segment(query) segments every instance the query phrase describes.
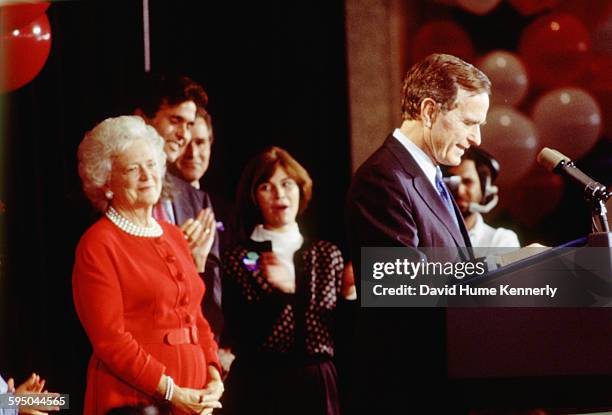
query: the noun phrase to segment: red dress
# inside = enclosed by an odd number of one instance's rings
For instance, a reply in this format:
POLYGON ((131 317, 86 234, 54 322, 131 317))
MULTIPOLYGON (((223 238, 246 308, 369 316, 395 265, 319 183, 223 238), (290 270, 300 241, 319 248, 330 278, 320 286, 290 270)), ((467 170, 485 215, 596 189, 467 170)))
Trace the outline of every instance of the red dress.
POLYGON ((73 273, 73 293, 77 313, 93 346, 93 352, 88 369, 84 414, 104 414, 111 408, 152 402, 162 374, 170 375, 178 386, 201 389, 207 384, 207 365, 213 364, 218 367, 217 350, 209 325, 202 314, 200 305, 205 289, 196 269, 181 231, 173 225, 161 221, 164 234, 157 238, 137 237, 122 231, 105 216, 85 232, 78 245, 73 273))

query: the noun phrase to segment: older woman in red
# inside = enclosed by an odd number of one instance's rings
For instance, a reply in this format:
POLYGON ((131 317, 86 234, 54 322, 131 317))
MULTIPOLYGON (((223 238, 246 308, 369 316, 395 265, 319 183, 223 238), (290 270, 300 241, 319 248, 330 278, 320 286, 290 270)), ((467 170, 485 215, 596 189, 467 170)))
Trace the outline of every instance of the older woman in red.
MULTIPOLYGON (((106 214, 84 234, 78 245, 73 274, 73 293, 77 313, 93 346, 93 354, 89 363, 84 414, 104 414, 112 408, 166 400, 175 413, 207 413, 220 406, 219 399, 224 389, 218 371, 217 348, 209 326, 201 311, 200 304, 205 288, 197 272, 181 230, 165 222, 156 223, 151 210, 159 198, 165 166, 162 138, 138 116, 123 116, 103 121, 85 136, 79 148, 79 171, 85 192, 94 205, 106 214)), ((211 216, 203 222, 210 229, 202 243, 212 245, 213 225, 211 216)))

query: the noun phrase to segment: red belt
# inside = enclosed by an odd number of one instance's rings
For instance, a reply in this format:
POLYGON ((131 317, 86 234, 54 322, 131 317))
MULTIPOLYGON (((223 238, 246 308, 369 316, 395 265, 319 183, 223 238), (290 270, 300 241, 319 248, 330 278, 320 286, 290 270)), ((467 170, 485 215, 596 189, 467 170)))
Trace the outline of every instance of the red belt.
POLYGON ((184 344, 198 344, 199 342, 198 330, 196 326, 190 326, 192 327, 179 328, 167 330, 151 330, 139 332, 128 330, 133 334, 136 339, 142 343, 165 343, 174 346, 184 344))

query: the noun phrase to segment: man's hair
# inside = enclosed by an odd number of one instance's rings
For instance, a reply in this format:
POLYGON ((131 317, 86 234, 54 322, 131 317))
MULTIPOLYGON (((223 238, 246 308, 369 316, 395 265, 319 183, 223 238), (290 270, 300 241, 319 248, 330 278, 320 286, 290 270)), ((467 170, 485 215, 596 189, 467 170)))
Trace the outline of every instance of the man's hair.
POLYGON ((201 107, 205 108, 208 102, 208 97, 202 86, 186 76, 153 74, 147 74, 142 80, 139 86, 137 94, 135 98, 137 101, 135 107, 139 108, 148 118, 153 118, 163 105, 175 106, 187 101, 193 101, 197 107, 201 107))
POLYGON ((449 111, 454 107, 459 87, 473 93, 480 93, 485 92, 490 95, 491 91, 491 82, 484 73, 472 65, 454 56, 446 54, 431 54, 421 61, 413 65, 406 74, 402 91, 402 120, 419 120, 422 101, 427 98, 431 98, 445 111, 449 111))
POLYGON ((302 213, 310 202, 312 194, 312 181, 308 173, 287 151, 272 145, 251 159, 243 171, 237 190, 237 206, 239 210, 242 231, 248 236, 255 225, 263 223, 263 218, 257 200, 256 194, 258 186, 270 179, 278 167, 282 167, 291 178, 297 183, 300 193, 299 209, 298 214, 302 213))
POLYGON ((469 160, 474 161, 478 176, 480 181, 480 185, 483 196, 485 195, 487 179, 487 177, 491 177, 491 183, 494 183, 499 173, 500 167, 499 162, 490 154, 480 148, 470 147, 462 157, 462 162, 469 160))
POLYGON ((204 121, 209 131, 210 136, 209 137, 211 144, 214 142, 214 134, 212 122, 212 118, 210 114, 204 107, 198 106, 197 109, 196 114, 196 118, 202 118, 204 121))

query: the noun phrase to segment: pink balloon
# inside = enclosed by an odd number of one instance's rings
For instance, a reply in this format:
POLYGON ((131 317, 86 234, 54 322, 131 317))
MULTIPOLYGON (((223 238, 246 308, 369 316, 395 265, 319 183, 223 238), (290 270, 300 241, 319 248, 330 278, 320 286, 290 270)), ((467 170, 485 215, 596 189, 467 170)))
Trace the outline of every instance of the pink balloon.
POLYGON ((595 144, 601 132, 602 125, 600 108, 594 98, 584 90, 577 88, 561 88, 549 92, 539 98, 536 103, 533 110, 533 120, 539 132, 542 147, 546 146, 556 149, 572 159, 578 159, 585 155, 595 144))
POLYGON ((582 22, 572 15, 561 13, 555 13, 539 17, 523 31, 519 44, 519 52, 528 70, 531 81, 536 85, 547 87, 555 87, 562 86, 576 79, 585 72, 589 64, 590 54, 590 39, 588 31, 582 22))
POLYGON ((510 106, 495 106, 490 109, 487 118, 487 122, 482 128, 482 148, 491 153, 500 163, 500 174, 497 182, 500 186, 511 185, 527 173, 534 163, 539 145, 538 135, 534 126, 530 119, 510 106))
POLYGON ((500 0, 457 0, 457 4, 464 9, 469 12, 478 15, 484 15, 488 13, 494 9, 500 2, 500 0))
POLYGON ((433 21, 420 27, 413 40, 413 46, 412 51, 413 61, 417 62, 429 55, 433 53, 445 53, 453 55, 465 60, 471 61, 474 55, 474 49, 471 40, 465 31, 456 23, 449 21, 433 21))
POLYGON ((492 83, 492 90, 491 103, 502 105, 517 105, 523 100, 527 93, 528 89, 528 81, 526 69, 518 56, 509 52, 500 50, 489 53, 480 60, 477 66, 488 76, 492 83))
POLYGON ((509 0, 509 3, 520 13, 525 16, 530 16, 555 7, 560 0, 509 0))

